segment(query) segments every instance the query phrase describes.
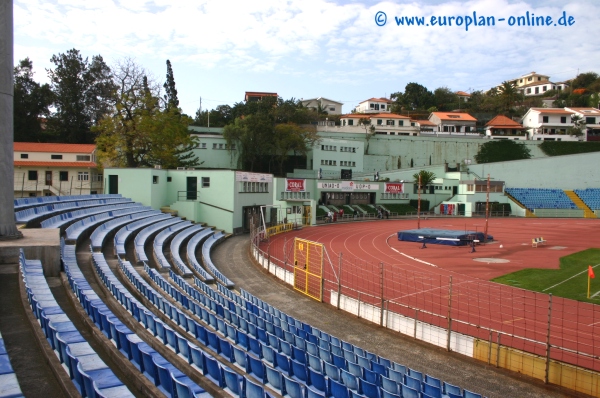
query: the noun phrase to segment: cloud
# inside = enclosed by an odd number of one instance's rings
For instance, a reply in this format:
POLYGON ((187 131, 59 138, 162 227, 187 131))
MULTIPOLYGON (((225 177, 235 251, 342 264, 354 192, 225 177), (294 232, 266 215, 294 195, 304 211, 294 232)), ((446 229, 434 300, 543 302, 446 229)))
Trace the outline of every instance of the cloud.
MULTIPOLYGON (((71 0, 19 0, 14 2, 15 58, 31 57, 35 65, 48 69, 50 55, 77 47, 85 56, 100 54, 109 62, 128 56, 140 60, 148 69, 157 65, 163 68, 165 59, 176 60, 175 71, 178 84, 196 87, 187 76, 177 75, 177 69, 262 76, 268 74, 294 77, 289 83, 290 87, 302 87, 301 75, 322 76, 322 82, 330 88, 343 84, 364 90, 402 91, 407 82, 416 81, 432 89, 441 86, 465 90, 469 88, 486 89, 503 80, 517 77, 533 70, 563 80, 574 76, 578 67, 582 72, 598 67, 600 49, 594 38, 600 36, 600 26, 597 22, 600 4, 591 0, 574 2, 550 1, 475 0, 464 2, 438 0, 414 2, 367 2, 312 0, 259 0, 248 2, 225 0, 176 1, 158 0, 101 0, 90 2, 71 0), (395 17, 456 17, 472 16, 474 11, 480 16, 495 16, 496 26, 456 26, 456 18, 453 26, 397 26, 395 17), (511 26, 497 19, 525 16, 527 11, 538 16, 547 15, 557 20, 564 11, 575 18, 574 26, 511 26), (388 18, 387 25, 380 27, 375 24, 375 13, 384 11, 388 18)), ((304 87, 317 87, 312 81, 304 87)), ((314 93, 332 97, 333 93, 314 93)), ((340 93, 348 91, 345 87, 339 87, 340 93)), ((298 92, 295 97, 310 96, 298 92)), ((367 97, 384 95, 374 92, 367 97)))

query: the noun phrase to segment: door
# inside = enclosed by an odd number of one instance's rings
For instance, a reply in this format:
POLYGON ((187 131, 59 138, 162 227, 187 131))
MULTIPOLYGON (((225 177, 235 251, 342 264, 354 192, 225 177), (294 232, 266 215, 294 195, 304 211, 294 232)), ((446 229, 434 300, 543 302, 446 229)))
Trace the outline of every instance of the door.
POLYGON ((187 177, 186 182, 186 199, 189 200, 196 200, 197 198, 197 177, 187 177))
POLYGON ((457 195, 458 191, 458 186, 453 186, 453 195, 457 195))
POLYGON ((45 177, 46 185, 52 185, 52 171, 46 171, 45 173, 45 177))
POLYGON ((108 178, 108 193, 111 194, 117 194, 119 193, 118 184, 118 175, 109 175, 108 178))

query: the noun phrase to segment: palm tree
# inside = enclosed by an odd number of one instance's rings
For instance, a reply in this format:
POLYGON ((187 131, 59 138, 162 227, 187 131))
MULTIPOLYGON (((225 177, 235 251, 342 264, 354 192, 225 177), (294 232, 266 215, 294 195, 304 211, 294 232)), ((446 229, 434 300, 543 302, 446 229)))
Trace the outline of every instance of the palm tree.
POLYGON ((575 114, 574 113, 571 117, 571 121, 573 125, 574 126, 570 127, 568 133, 571 135, 579 136, 583 135, 583 133, 586 127, 586 123, 584 119, 581 115, 575 114))
POLYGON ((504 81, 499 89, 499 93, 502 100, 502 104, 508 114, 510 110, 514 103, 519 93, 516 86, 514 82, 504 81))
POLYGON ((428 185, 434 181, 436 177, 434 173, 426 170, 422 170, 419 172, 414 174, 413 177, 415 178, 414 183, 418 185, 418 188, 423 190, 422 192, 424 192, 424 190, 428 185), (420 186, 419 183, 419 176, 420 178, 420 186))

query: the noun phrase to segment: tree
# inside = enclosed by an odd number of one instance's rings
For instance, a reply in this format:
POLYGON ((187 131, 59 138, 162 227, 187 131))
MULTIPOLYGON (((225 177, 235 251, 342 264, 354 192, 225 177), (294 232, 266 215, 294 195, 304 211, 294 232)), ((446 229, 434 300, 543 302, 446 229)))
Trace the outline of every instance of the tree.
POLYGON ((419 190, 420 188, 424 193, 426 187, 436 179, 435 173, 426 170, 422 170, 413 175, 415 185, 416 183, 419 190), (420 178, 420 186, 419 183, 419 176, 420 178))
POLYGON ((403 96, 404 104, 413 110, 424 110, 432 106, 435 106, 433 94, 425 87, 417 83, 408 83, 405 88, 405 91, 403 96))
POLYGON ((586 88, 590 88, 591 85, 600 80, 600 76, 594 72, 583 73, 579 74, 576 78, 571 81, 571 88, 574 89, 586 88))
POLYGON ((511 109, 514 105, 519 93, 517 89, 516 84, 512 82, 504 81, 499 89, 499 96, 501 99, 503 109, 507 114, 510 113, 511 109))
POLYGON ((526 159, 532 158, 528 147, 513 140, 492 140, 480 146, 478 153, 474 156, 477 163, 486 163, 526 159))
POLYGON ((369 144, 370 140, 375 133, 375 128, 372 124, 371 126, 371 122, 370 118, 365 117, 359 119, 358 124, 362 126, 365 130, 365 138, 367 145, 365 149, 365 154, 369 155, 368 154, 369 148, 369 144))
POLYGON ((223 135, 230 150, 235 144, 238 152, 238 168, 253 171, 263 157, 268 156, 271 152, 274 127, 271 119, 266 114, 260 113, 256 113, 243 118, 236 118, 233 124, 226 125, 223 131, 223 135))
POLYGON ((291 152, 305 156, 312 147, 318 142, 319 138, 314 127, 302 127, 294 123, 277 124, 274 129, 274 133, 272 145, 272 154, 279 167, 279 175, 284 177, 284 164, 291 152))
POLYGON ((43 122, 42 119, 48 117, 50 113, 49 108, 52 102, 52 93, 48 84, 41 85, 33 79, 33 68, 32 61, 28 58, 20 61, 14 69, 14 142, 35 142, 48 140, 44 136, 43 122))
POLYGON ((50 80, 50 84, 54 97, 54 106, 56 111, 49 120, 48 127, 49 131, 56 136, 59 141, 69 143, 93 143, 95 138, 91 132, 91 127, 96 124, 109 112, 114 98, 113 93, 115 89, 110 68, 105 63, 100 55, 93 56, 90 63, 87 58, 83 59, 78 50, 72 49, 65 54, 53 55, 51 59, 55 66, 53 70, 47 70, 50 80))
POLYGON ((187 127, 191 121, 189 117, 182 115, 179 108, 161 107, 159 88, 154 82, 148 79, 145 70, 137 65, 129 58, 115 66, 114 84, 118 88, 114 106, 110 115, 106 116, 94 129, 99 135, 96 141, 99 158, 102 164, 119 167, 152 167, 158 164, 165 168, 192 167, 199 165, 199 160, 191 152, 197 141, 189 134, 187 127))
POLYGON ((435 107, 440 111, 451 111, 458 107, 459 99, 458 95, 447 87, 439 87, 433 92, 435 107))
POLYGON ((574 113, 571 117, 571 121, 574 125, 568 129, 567 134, 579 137, 583 135, 585 130, 586 130, 586 122, 584 118, 580 115, 574 113))
POLYGON ((176 91, 174 76, 170 60, 166 60, 167 69, 166 80, 163 86, 165 91, 164 99, 166 103, 165 107, 168 109, 177 109, 179 106, 179 101, 177 97, 177 89, 176 91))

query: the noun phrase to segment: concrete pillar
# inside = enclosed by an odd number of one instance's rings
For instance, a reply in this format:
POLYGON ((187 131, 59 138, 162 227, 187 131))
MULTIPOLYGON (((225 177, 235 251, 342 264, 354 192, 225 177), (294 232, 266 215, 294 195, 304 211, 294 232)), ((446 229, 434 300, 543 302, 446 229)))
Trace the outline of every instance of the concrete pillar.
POLYGON ((3 187, 0 191, 0 240, 22 238, 23 236, 16 226, 14 215, 14 181, 13 144, 14 140, 13 115, 14 99, 13 80, 13 5, 12 0, 0 0, 0 187, 3 187))

